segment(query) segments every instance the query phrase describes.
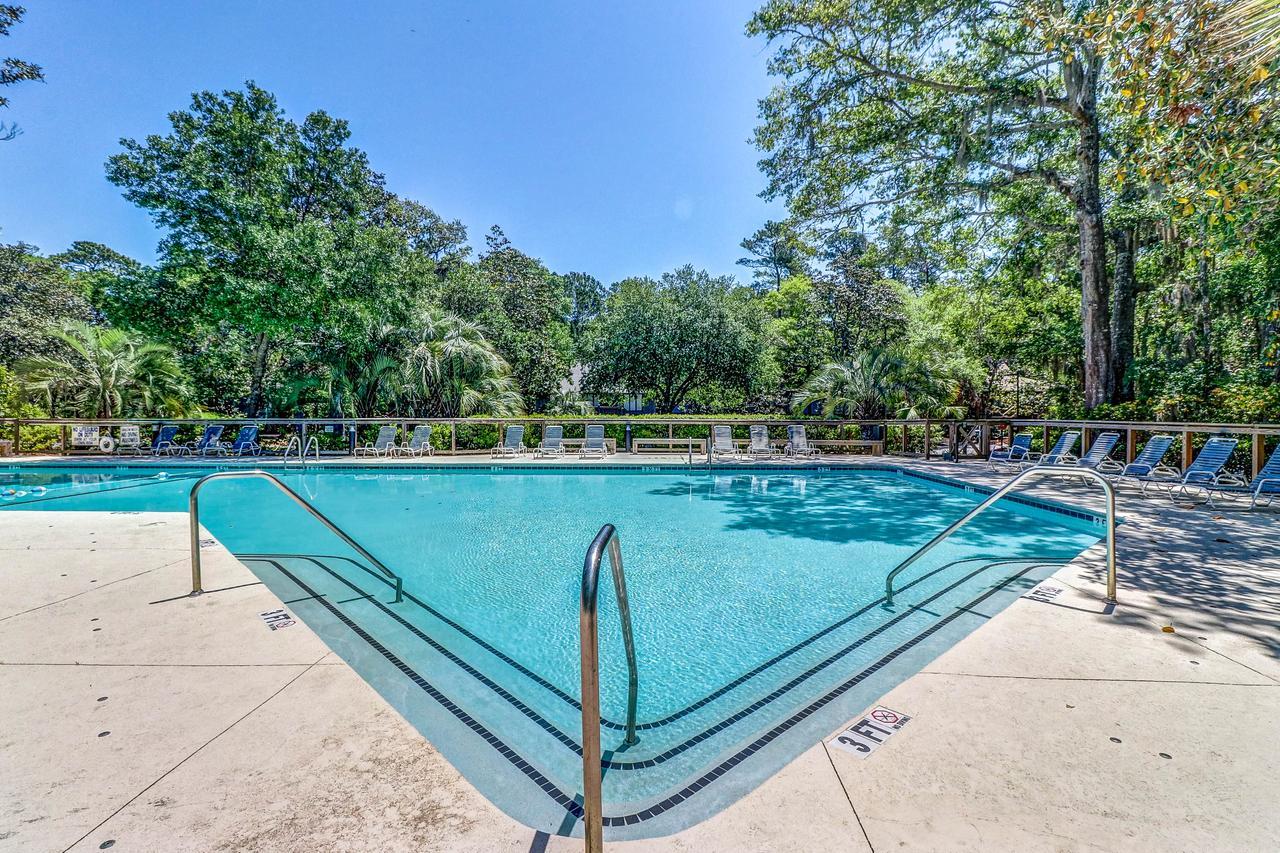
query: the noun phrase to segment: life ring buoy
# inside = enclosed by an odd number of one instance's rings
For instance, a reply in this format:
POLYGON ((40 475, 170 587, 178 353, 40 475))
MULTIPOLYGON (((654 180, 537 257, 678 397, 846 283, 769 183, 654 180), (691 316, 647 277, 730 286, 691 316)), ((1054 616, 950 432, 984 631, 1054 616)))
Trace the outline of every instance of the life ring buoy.
POLYGON ((98 447, 101 452, 109 454, 114 452, 116 445, 115 439, 109 435, 103 435, 98 441, 98 447))

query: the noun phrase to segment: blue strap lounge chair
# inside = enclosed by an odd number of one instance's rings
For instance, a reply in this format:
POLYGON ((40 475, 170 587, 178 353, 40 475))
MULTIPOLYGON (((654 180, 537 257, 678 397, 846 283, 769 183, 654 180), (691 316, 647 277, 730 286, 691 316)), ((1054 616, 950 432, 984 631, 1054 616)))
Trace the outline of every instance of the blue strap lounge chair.
POLYGON ((1083 468, 1096 469, 1104 462, 1108 460, 1111 453, 1120 438, 1120 433, 1113 431, 1107 431, 1100 434, 1095 438, 1088 451, 1077 461, 1076 465, 1083 468))
POLYGON ((604 425, 587 425, 585 432, 585 439, 579 455, 580 458, 605 458, 608 454, 608 449, 605 440, 605 430, 604 425))
POLYGON ((713 441, 711 451, 711 455, 713 459, 723 458, 738 459, 741 455, 732 438, 732 428, 728 425, 714 425, 713 430, 713 441))
POLYGON ((794 457, 813 457, 817 455, 817 449, 808 443, 806 429, 803 424, 793 424, 787 426, 788 443, 784 452, 788 455, 794 457))
POLYGON ((211 452, 217 452, 221 449, 220 441, 225 425, 213 424, 205 427, 203 433, 198 441, 177 447, 174 451, 175 455, 199 455, 204 456, 211 452))
POLYGON ((236 436, 235 440, 229 445, 223 445, 223 452, 229 454, 237 456, 251 455, 260 456, 262 452, 262 448, 257 440, 259 429, 257 425, 247 425, 241 427, 236 436))
POLYGON ((746 455, 751 459, 760 458, 772 459, 775 454, 769 438, 767 426, 763 425, 750 425, 749 430, 749 444, 746 455))
POLYGON ((1216 478, 1213 484, 1204 487, 1207 494, 1207 501, 1210 506, 1216 506, 1215 498, 1227 498, 1248 497, 1250 502, 1249 510, 1264 506, 1270 506, 1280 495, 1280 444, 1272 453, 1263 467, 1247 482, 1241 477, 1233 475, 1222 475, 1216 478))
POLYGON ((1158 434, 1151 436, 1133 462, 1124 465, 1109 458, 1098 465, 1097 470, 1119 485, 1129 480, 1140 486, 1143 478, 1152 477, 1178 478, 1181 474, 1176 469, 1161 465, 1161 461, 1174 442, 1174 436, 1158 434))
POLYGON ((434 455, 434 449, 430 442, 433 429, 431 424, 420 424, 415 426, 408 442, 397 449, 400 454, 412 456, 434 455))
POLYGON ((994 450, 989 454, 988 465, 994 470, 1009 467, 1017 467, 1025 456, 1031 451, 1031 445, 1033 437, 1031 433, 1022 433, 1014 436, 1009 447, 994 450))
POLYGON ((173 455, 181 446, 174 441, 179 428, 177 425, 162 425, 153 438, 151 446, 152 455, 157 456, 162 454, 173 455))
POLYGON ((495 457, 516 457, 524 454, 526 449, 523 443, 524 425, 509 425, 506 429, 502 442, 494 448, 491 455, 495 457))
POLYGON ((535 457, 563 457, 565 452, 563 441, 563 426, 557 425, 551 425, 544 428, 542 439, 535 451, 535 457))
POLYGON ((1029 467, 1064 465, 1073 464, 1079 460, 1070 453, 1075 447, 1080 437, 1079 431, 1068 430, 1061 433, 1052 449, 1046 453, 1038 453, 1030 450, 1024 455, 1019 466, 1024 469, 1029 467))
POLYGON ((1143 495, 1149 485, 1164 486, 1168 488, 1170 498, 1196 501, 1199 495, 1206 494, 1205 487, 1214 484, 1233 453, 1238 443, 1238 438, 1217 436, 1209 439, 1191 464, 1179 479, 1171 481, 1164 477, 1148 477, 1143 479, 1143 495))
POLYGON ((380 428, 375 441, 355 448, 355 456, 390 456, 396 451, 396 437, 397 429, 395 425, 385 425, 380 428))

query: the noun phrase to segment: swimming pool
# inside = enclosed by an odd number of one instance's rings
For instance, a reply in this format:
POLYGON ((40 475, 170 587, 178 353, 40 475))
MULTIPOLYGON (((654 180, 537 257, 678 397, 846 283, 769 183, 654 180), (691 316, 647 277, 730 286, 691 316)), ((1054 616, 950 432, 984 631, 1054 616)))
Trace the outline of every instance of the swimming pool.
MULTIPOLYGON (((622 539, 639 663, 639 744, 622 748, 627 680, 612 592, 602 590, 600 612, 606 833, 617 840, 666 834, 696 823, 742 796, 1103 535, 1096 516, 1036 501, 1004 502, 952 537, 904 575, 892 609, 882 605, 884 574, 984 495, 939 478, 887 467, 850 470, 609 470, 551 466, 544 469, 342 467, 274 472, 404 578, 405 601, 394 605, 386 582, 309 516, 261 480, 212 482, 200 495, 203 524, 501 808, 530 826, 553 833, 574 831, 581 785, 577 602, 584 550, 602 524, 615 523, 622 539)), ((0 495, 11 489, 5 510, 184 511, 192 482, 211 468, 127 466, 0 469, 0 495)))

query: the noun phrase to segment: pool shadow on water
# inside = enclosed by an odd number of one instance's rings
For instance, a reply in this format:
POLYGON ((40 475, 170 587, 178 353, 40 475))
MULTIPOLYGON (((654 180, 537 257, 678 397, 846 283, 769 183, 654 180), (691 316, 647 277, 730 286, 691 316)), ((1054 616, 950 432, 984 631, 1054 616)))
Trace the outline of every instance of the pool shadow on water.
MULTIPOLYGON (((978 503, 978 498, 893 478, 865 476, 804 480, 791 476, 736 475, 720 477, 694 485, 680 484, 650 489, 650 494, 696 498, 721 504, 725 510, 725 530, 748 531, 835 544, 882 543, 919 547, 978 503)), ((1003 549, 1009 545, 1011 508, 1002 503, 955 534, 957 539, 976 550, 1003 549)), ((1054 532, 1062 529, 1041 521, 1017 524, 1016 535, 1032 554, 1073 557, 1082 549, 1077 542, 1065 543, 1054 532)))

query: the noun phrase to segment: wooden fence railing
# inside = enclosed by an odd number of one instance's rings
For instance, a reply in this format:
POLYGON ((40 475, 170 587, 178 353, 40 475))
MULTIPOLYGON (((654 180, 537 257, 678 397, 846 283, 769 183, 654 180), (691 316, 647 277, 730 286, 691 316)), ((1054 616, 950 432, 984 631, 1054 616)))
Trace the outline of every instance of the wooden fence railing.
POLYGON ((630 451, 632 438, 709 439, 712 425, 732 424, 736 438, 745 438, 749 424, 769 426, 773 439, 784 438, 786 425, 803 423, 812 439, 869 439, 882 442, 886 452, 932 458, 944 454, 951 458, 985 458, 994 446, 1004 445, 1015 432, 1031 432, 1041 446, 1048 447, 1056 433, 1066 429, 1081 430, 1083 447, 1099 432, 1112 429, 1122 433, 1121 453, 1130 462, 1151 433, 1174 434, 1183 468, 1210 435, 1236 435, 1242 440, 1234 466, 1254 473, 1264 464, 1268 451, 1280 435, 1280 424, 1241 424, 1023 419, 1009 418, 974 420, 860 420, 782 419, 745 416, 534 416, 514 418, 433 419, 392 415, 372 418, 123 419, 0 418, 0 440, 9 442, 12 453, 74 453, 71 435, 75 426, 96 426, 108 432, 128 423, 154 429, 161 424, 178 424, 194 438, 203 424, 222 423, 230 430, 249 424, 258 425, 267 445, 274 440, 282 446, 292 434, 323 436, 326 451, 347 452, 381 425, 396 424, 404 437, 414 425, 429 423, 438 427, 432 438, 438 452, 455 454, 485 452, 509 423, 527 426, 526 442, 535 445, 545 424, 563 424, 567 438, 583 432, 587 423, 603 425, 620 450, 630 451))

